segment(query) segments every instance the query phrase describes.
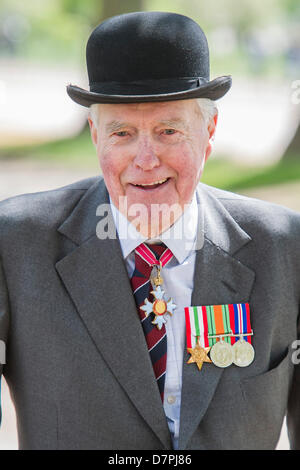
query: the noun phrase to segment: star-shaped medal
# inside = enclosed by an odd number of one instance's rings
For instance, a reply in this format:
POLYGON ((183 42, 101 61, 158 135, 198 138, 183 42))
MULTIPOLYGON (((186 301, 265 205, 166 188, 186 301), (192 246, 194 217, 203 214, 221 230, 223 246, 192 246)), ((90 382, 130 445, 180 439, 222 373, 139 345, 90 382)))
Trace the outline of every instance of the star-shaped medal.
POLYGON ((154 313, 155 319, 151 322, 160 330, 166 322, 166 314, 172 315, 174 310, 176 306, 171 299, 165 302, 164 296, 164 292, 159 285, 151 292, 154 297, 154 302, 150 302, 147 298, 146 300, 145 298, 144 305, 139 308, 145 312, 146 318, 150 313, 154 313))
POLYGON ((208 356, 208 352, 209 352, 211 348, 209 347, 203 348, 200 344, 200 337, 199 339, 198 337, 196 346, 193 348, 187 348, 188 351, 191 355, 187 363, 189 364, 192 363, 196 363, 198 367, 200 371, 204 362, 210 363, 212 362, 208 356))

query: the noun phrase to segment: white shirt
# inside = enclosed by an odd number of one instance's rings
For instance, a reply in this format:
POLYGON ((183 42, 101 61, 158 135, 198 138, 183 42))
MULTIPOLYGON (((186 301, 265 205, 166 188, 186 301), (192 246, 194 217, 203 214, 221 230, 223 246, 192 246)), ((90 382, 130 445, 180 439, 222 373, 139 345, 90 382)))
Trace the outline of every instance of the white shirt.
POLYGON ((162 275, 164 282, 163 286, 167 300, 171 297, 177 307, 172 316, 167 315, 166 331, 167 337, 167 363, 163 405, 172 439, 174 449, 178 449, 178 439, 179 435, 183 356, 185 344, 185 320, 184 307, 190 306, 191 302, 196 254, 194 247, 197 235, 198 217, 197 197, 195 193, 191 203, 171 228, 164 232, 155 240, 148 240, 142 236, 120 211, 110 201, 112 212, 129 277, 131 278, 135 267, 135 258, 134 251, 137 246, 144 242, 151 243, 163 242, 172 252, 174 256, 170 262, 163 268, 162 275))

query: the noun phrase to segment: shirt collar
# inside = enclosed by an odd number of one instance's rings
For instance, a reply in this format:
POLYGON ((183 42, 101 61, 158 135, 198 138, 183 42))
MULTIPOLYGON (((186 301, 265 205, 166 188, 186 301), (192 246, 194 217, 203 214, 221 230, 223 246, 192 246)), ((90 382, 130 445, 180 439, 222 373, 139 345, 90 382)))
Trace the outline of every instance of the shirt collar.
POLYGON ((195 192, 191 203, 185 209, 182 215, 171 227, 161 234, 155 239, 148 239, 141 234, 116 207, 110 199, 110 203, 113 217, 116 227, 124 259, 142 243, 147 241, 147 243, 156 243, 163 242, 170 249, 177 260, 181 264, 194 250, 196 241, 198 222, 198 202, 199 195, 195 192))

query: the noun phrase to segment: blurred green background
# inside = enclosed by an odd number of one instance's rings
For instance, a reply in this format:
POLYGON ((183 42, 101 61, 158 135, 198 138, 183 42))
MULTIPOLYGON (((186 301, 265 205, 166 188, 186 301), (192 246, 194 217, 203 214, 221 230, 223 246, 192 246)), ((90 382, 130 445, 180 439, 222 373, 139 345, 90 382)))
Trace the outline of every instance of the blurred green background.
MULTIPOLYGON (((66 96, 65 87, 68 81, 87 87, 85 64, 85 45, 91 31, 101 20, 119 13, 141 10, 160 10, 176 12, 190 16, 202 26, 208 38, 211 57, 211 77, 230 74, 233 78, 233 87, 226 97, 218 102, 220 115, 214 152, 207 164, 203 177, 204 182, 230 190, 247 191, 251 188, 259 188, 299 182, 293 189, 294 197, 300 199, 300 140, 299 136, 300 82, 300 0, 220 0, 213 2, 206 0, 63 0, 1 0, 0 7, 0 186, 0 198, 27 190, 40 190, 33 170, 26 179, 19 175, 19 184, 8 188, 9 177, 29 168, 64 169, 71 179, 99 172, 97 161, 86 124, 86 110, 75 104, 66 96)), ((65 181, 58 178, 57 183, 65 181)))

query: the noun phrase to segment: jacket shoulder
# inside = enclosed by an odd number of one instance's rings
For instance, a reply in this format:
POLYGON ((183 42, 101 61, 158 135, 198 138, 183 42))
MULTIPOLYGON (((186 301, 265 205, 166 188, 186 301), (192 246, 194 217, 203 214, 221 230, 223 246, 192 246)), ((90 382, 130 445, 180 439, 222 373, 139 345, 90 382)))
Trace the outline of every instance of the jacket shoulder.
POLYGON ((47 229, 51 227, 58 227, 79 201, 90 187, 98 181, 100 181, 100 177, 91 177, 71 184, 48 191, 18 195, 0 202, 0 241, 6 235, 17 229, 19 231, 27 227, 29 229, 37 228, 42 229, 47 229))
POLYGON ((260 233, 278 238, 280 237, 293 239, 300 244, 300 213, 281 205, 223 190, 206 185, 201 184, 202 189, 211 197, 218 200, 219 202, 246 232, 254 236, 260 233))

